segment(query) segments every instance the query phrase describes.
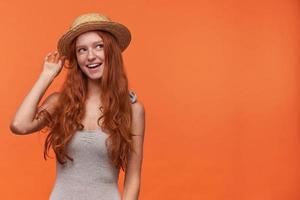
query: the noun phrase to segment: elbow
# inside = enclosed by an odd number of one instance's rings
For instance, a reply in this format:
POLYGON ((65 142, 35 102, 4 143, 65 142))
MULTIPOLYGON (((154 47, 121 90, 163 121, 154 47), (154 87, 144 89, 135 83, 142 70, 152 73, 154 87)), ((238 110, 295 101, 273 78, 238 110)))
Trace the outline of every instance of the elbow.
POLYGON ((11 132, 14 134, 19 135, 24 135, 26 131, 25 130, 25 129, 20 127, 17 123, 13 122, 12 122, 9 127, 11 132))
POLYGON ((140 188, 138 187, 136 188, 130 188, 124 189, 123 193, 122 197, 123 196, 122 200, 137 200, 139 197, 140 192, 140 188))
POLYGON ((131 195, 139 193, 140 187, 140 181, 137 181, 133 182, 124 186, 124 192, 125 194, 129 194, 131 195))

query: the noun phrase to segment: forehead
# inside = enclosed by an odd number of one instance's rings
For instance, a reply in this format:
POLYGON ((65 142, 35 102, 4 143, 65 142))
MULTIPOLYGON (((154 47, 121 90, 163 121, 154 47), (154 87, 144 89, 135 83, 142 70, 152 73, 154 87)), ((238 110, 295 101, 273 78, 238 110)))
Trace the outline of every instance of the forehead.
POLYGON ((87 45, 91 45, 97 42, 101 42, 103 41, 101 37, 101 36, 98 35, 97 32, 93 31, 91 31, 83 33, 77 37, 76 42, 76 47, 78 46, 87 45))

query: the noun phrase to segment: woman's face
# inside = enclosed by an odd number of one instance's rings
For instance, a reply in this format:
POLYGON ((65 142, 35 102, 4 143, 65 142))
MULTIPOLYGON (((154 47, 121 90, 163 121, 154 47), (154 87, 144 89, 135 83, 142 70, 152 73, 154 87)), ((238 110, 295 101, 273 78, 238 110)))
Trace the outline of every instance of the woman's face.
POLYGON ((104 66, 104 58, 105 60, 104 51, 104 44, 102 39, 95 31, 91 31, 82 34, 77 37, 76 44, 76 51, 77 61, 81 69, 85 75, 91 79, 98 79, 102 77, 104 66))

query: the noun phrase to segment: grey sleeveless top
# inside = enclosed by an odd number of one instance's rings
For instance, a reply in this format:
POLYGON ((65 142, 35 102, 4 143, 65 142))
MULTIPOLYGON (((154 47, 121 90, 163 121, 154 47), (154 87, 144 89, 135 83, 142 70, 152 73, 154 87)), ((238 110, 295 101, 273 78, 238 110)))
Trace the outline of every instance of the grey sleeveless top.
MULTIPOLYGON (((100 126, 98 130, 86 131, 76 131, 67 146, 67 153, 74 159, 73 162, 69 160, 62 166, 56 159, 56 178, 54 186, 49 198, 51 200, 121 200, 121 196, 118 187, 118 178, 120 169, 116 169, 111 163, 108 157, 107 148, 105 142, 108 137, 108 134, 102 131, 100 126)), ((136 95, 131 91, 130 98, 132 103, 136 102, 136 95)))

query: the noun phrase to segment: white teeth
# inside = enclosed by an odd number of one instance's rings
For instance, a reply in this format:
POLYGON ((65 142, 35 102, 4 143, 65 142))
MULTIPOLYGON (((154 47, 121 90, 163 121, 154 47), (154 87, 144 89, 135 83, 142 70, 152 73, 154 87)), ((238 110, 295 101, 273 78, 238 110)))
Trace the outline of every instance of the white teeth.
POLYGON ((99 65, 97 64, 92 64, 90 65, 87 66, 93 67, 99 65))
POLYGON ((99 64, 91 64, 87 66, 89 67, 95 67, 101 65, 101 63, 99 64))

